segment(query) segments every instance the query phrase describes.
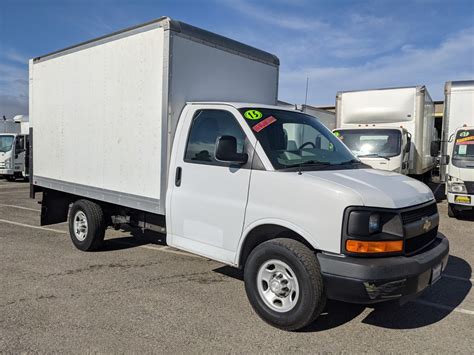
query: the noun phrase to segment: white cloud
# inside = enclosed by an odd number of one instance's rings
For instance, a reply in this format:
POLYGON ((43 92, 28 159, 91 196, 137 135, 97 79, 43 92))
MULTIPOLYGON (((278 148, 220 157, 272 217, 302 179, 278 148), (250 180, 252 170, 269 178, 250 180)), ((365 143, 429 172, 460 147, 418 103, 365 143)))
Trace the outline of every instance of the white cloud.
POLYGON ((361 65, 349 66, 308 66, 295 70, 282 70, 280 78, 280 96, 282 100, 300 103, 304 95, 306 77, 309 76, 310 82, 309 102, 315 104, 334 104, 336 91, 340 91, 397 86, 426 85, 434 99, 443 100, 443 86, 445 81, 454 80, 466 80, 474 78, 474 28, 469 28, 448 37, 437 46, 429 48, 418 48, 411 45, 403 45, 399 51, 392 54, 378 57, 361 65))

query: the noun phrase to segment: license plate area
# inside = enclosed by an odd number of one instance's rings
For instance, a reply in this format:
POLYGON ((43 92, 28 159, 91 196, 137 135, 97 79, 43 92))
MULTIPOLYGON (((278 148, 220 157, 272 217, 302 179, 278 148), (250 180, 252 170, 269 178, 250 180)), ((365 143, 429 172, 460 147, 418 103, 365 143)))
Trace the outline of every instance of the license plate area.
POLYGON ((454 203, 465 204, 470 204, 471 202, 471 196, 457 195, 455 195, 454 201, 456 202, 454 203))
POLYGON ((433 267, 431 275, 431 280, 430 284, 432 285, 436 283, 441 277, 442 265, 442 263, 439 263, 439 264, 434 267, 433 267))

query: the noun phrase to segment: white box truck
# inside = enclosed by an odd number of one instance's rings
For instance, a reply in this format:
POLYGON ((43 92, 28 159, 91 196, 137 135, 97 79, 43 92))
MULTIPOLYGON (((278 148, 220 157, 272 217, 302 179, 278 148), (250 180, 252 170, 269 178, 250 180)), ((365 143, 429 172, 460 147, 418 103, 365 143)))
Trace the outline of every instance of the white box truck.
POLYGON ((300 111, 308 114, 317 118, 328 128, 332 130, 336 128, 336 119, 335 112, 333 112, 315 107, 310 105, 302 104, 292 104, 279 100, 277 104, 279 106, 291 109, 296 109, 300 111))
POLYGON ((313 321, 323 310, 326 298, 363 303, 372 303, 415 296, 438 280, 446 265, 449 252, 449 242, 438 230, 438 212, 432 193, 424 184, 402 175, 371 169, 364 165, 317 119, 301 112, 276 106, 279 62, 275 56, 223 37, 168 18, 158 20, 31 60, 30 71, 33 176, 31 180, 31 194, 42 191, 42 225, 68 221, 72 243, 82 251, 100 248, 107 227, 127 224, 165 233, 168 245, 244 269, 245 287, 251 304, 260 317, 274 326, 289 330, 299 329, 313 321))
MULTIPOLYGON (((446 192, 448 203, 448 213, 450 217, 456 217, 461 210, 472 210, 474 207, 474 81, 450 81, 445 84, 445 102, 441 141, 441 151, 440 174, 441 181, 445 182, 446 192)), ((432 152, 435 157, 438 153, 439 145, 434 144, 432 152)))
POLYGON ((5 121, 3 128, 4 132, 0 133, 0 175, 10 181, 14 181, 18 178, 29 179, 29 127, 28 116, 24 115, 18 115, 14 117, 13 121, 5 121))
POLYGON ((433 168, 435 163, 430 151, 431 142, 437 139, 437 134, 434 122, 434 104, 427 90, 423 85, 414 87, 378 89, 361 91, 339 92, 336 97, 336 106, 337 128, 334 133, 365 163, 377 169, 392 171, 400 173, 427 177, 433 168))

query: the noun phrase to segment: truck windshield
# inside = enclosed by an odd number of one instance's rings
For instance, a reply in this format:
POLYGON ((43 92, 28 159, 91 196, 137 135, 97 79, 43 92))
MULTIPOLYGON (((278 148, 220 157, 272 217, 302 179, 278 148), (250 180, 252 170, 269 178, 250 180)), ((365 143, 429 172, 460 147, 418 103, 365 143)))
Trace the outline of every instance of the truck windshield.
POLYGON ((9 135, 0 135, 0 152, 7 152, 11 150, 13 144, 14 138, 13 136, 9 135))
POLYGON ((463 168, 468 167, 474 167, 474 128, 469 130, 459 130, 456 135, 453 156, 452 161, 453 165, 463 168))
POLYGON ((399 155, 401 151, 401 134, 399 130, 391 129, 340 129, 333 132, 357 157, 378 157, 387 158, 399 155))
POLYGON ((243 116, 262 146, 275 169, 295 169, 310 170, 346 168, 355 167, 361 164, 341 142, 315 117, 301 113, 275 109, 253 108, 244 108, 239 110, 243 116))

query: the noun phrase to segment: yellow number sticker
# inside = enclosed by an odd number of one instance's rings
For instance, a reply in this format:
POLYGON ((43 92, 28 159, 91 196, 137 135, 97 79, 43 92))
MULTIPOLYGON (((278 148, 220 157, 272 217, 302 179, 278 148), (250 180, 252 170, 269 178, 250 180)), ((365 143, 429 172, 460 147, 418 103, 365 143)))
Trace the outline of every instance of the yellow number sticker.
POLYGON ((260 111, 256 110, 248 110, 244 113, 244 117, 251 120, 257 120, 261 118, 262 118, 262 114, 260 111))

